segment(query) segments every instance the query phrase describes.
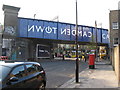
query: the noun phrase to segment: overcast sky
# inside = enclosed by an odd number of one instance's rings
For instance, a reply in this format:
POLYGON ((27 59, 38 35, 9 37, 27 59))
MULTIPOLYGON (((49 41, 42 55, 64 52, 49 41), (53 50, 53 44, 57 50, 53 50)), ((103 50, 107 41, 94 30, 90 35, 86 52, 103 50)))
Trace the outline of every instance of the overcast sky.
MULTIPOLYGON (((76 0, 5 0, 0 0, 0 23, 4 24, 3 23, 3 13, 2 8, 3 4, 8 5, 19 7, 21 8, 19 12, 19 17, 32 18, 34 18, 34 14, 36 14, 36 19, 51 20, 55 17, 58 16, 59 16, 59 21, 62 22, 72 23, 74 24, 76 23, 75 18, 75 2, 76 0)), ((104 28, 109 29, 109 14, 110 10, 114 10, 118 9, 118 1, 120 1, 120 0, 78 0, 76 1, 78 1, 78 24, 80 25, 95 26, 95 20, 97 21, 98 27, 102 27, 101 26, 104 28)))

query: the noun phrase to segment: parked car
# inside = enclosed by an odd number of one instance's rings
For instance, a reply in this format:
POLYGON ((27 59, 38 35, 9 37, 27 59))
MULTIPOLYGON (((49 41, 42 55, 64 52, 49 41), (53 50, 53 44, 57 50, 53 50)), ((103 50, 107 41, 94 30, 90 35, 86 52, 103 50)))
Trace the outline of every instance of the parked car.
POLYGON ((38 88, 45 89, 46 83, 46 77, 45 72, 41 65, 42 64, 40 64, 37 62, 31 62, 15 61, 0 61, 0 88, 4 89, 11 88, 33 88, 40 89, 38 88))

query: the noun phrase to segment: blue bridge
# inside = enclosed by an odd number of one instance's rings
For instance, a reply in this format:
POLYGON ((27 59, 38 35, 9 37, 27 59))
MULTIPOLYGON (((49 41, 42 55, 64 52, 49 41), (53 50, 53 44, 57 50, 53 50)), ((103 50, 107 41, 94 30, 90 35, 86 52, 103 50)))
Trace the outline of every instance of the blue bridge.
MULTIPOLYGON (((19 25, 18 23, 19 27, 18 34, 19 34, 18 37, 31 38, 45 39, 54 40, 59 40, 71 42, 71 41, 75 41, 76 39, 76 28, 75 24, 64 23, 60 22, 56 22, 44 20, 31 19, 27 18, 20 18, 19 16, 19 25)), ((81 43, 87 43, 91 42, 92 43, 96 43, 96 42, 97 41, 97 43, 103 44, 109 44, 109 36, 108 31, 107 29, 91 27, 90 26, 78 25, 78 42, 81 43), (97 40, 96 39, 97 36, 97 40)))

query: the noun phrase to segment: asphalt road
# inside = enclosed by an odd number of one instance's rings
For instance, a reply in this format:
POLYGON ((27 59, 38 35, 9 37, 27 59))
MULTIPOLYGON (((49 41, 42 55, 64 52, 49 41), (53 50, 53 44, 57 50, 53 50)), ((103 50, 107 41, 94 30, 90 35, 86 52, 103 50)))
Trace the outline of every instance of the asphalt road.
MULTIPOLYGON (((42 61, 41 64, 45 70, 46 72, 47 79, 47 83, 46 88, 57 88, 64 84, 66 82, 71 79, 75 76, 75 60, 68 60, 62 61, 64 60, 59 60, 55 61, 55 60, 53 61, 42 61)), ((87 68, 88 67, 88 63, 84 62, 85 61, 80 61, 79 65, 80 63, 79 70, 80 72, 87 68)))

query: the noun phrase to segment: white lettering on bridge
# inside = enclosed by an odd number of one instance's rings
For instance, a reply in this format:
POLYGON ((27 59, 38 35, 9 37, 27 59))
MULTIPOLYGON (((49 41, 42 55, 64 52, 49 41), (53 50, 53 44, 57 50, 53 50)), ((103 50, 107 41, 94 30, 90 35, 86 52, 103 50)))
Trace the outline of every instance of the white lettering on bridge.
POLYGON ((29 24, 28 27, 28 32, 33 31, 31 32, 36 32, 34 31, 38 32, 42 32, 43 34, 43 32, 56 34, 56 32, 57 28, 55 27, 45 26, 47 27, 43 26, 45 27, 34 25, 30 26, 29 24))

